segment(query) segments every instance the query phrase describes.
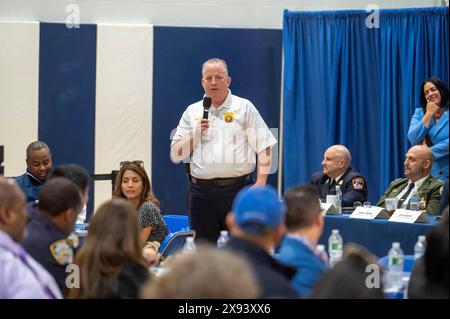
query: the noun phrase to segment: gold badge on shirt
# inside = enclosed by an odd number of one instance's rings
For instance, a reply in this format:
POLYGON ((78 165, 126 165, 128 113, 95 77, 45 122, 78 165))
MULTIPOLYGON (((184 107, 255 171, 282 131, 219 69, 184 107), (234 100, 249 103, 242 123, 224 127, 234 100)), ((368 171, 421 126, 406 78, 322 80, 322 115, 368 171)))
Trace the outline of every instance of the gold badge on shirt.
POLYGON ((230 123, 234 121, 235 117, 235 113, 233 112, 225 112, 224 115, 224 120, 226 123, 230 123))

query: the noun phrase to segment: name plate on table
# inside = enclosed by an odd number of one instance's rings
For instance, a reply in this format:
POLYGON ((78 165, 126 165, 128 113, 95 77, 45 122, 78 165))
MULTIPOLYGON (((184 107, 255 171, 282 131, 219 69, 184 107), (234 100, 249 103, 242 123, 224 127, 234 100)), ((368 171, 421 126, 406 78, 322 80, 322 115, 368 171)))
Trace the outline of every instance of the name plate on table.
POLYGON ((339 213, 336 207, 331 203, 321 203, 320 206, 322 214, 323 215, 339 215, 339 213))
POLYGON ((384 208, 375 206, 373 207, 368 207, 358 206, 354 211, 349 217, 350 218, 365 219, 380 219, 378 218, 384 219, 388 219, 389 217, 386 212, 384 208))
POLYGON ((399 222, 410 223, 414 223, 418 222, 420 223, 424 223, 428 222, 428 221, 425 214, 421 211, 415 211, 403 209, 397 209, 390 218, 389 221, 399 222))

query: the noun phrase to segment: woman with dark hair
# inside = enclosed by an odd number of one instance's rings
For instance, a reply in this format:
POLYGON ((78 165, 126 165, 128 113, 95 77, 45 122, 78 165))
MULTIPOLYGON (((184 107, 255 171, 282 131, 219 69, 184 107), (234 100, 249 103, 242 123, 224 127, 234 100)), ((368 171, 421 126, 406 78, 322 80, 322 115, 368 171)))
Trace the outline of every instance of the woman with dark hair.
POLYGON ((142 253, 142 248, 139 238, 136 220, 136 213, 130 203, 121 199, 114 199, 101 205, 90 221, 88 238, 79 251, 74 262, 80 269, 80 288, 68 289, 67 298, 137 298, 141 287, 149 277, 146 263, 142 253))
POLYGON ((152 188, 147 174, 143 166, 143 161, 127 161, 120 164, 121 167, 116 178, 113 196, 126 199, 130 202, 137 212, 138 224, 140 228, 140 236, 142 247, 148 242, 158 242, 158 246, 166 238, 169 233, 167 226, 162 218, 159 206, 159 202, 153 194, 152 188))
POLYGON ((437 78, 430 77, 421 85, 420 100, 421 107, 416 109, 415 113, 411 121, 408 133, 408 139, 412 145, 421 144, 428 145, 432 150, 434 157, 434 161, 431 174, 435 177, 442 180, 448 180, 449 172, 449 116, 448 112, 449 100, 449 91, 443 81, 437 78))

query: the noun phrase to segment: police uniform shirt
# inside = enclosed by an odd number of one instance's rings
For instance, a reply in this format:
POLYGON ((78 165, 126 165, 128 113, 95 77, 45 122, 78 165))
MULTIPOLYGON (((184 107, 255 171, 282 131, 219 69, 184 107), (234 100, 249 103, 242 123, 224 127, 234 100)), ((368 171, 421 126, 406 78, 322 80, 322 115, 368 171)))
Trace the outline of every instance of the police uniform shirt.
POLYGON ((319 196, 322 201, 325 201, 328 194, 335 194, 335 185, 339 185, 343 196, 342 203, 342 207, 352 207, 354 202, 358 201, 362 203, 366 201, 368 194, 367 183, 360 173, 350 167, 349 167, 345 173, 339 177, 334 185, 333 184, 334 179, 329 177, 321 172, 317 172, 312 175, 310 182, 310 184, 316 186, 319 196))
POLYGON ((77 246, 76 240, 72 240, 56 225, 49 220, 39 216, 30 222, 27 228, 27 234, 22 243, 27 252, 43 266, 56 280, 61 290, 64 290, 66 277, 69 274, 65 272, 66 266, 72 263, 74 258, 74 246, 77 246))
MULTIPOLYGON (((401 208, 407 208, 410 199, 414 192, 418 192, 418 190, 424 182, 430 175, 428 175, 424 177, 415 182, 412 190, 409 194, 407 198, 404 200, 402 206, 401 204, 401 208)), ((409 186, 412 182, 413 181, 409 180, 405 188, 395 196, 396 198, 401 199, 404 194, 408 191, 409 186)))
MULTIPOLYGON (((256 162, 256 157, 255 153, 259 153, 265 149, 276 144, 276 140, 254 105, 249 101, 234 95, 229 91, 227 97, 221 106, 217 108, 213 106, 209 109, 209 127, 202 138, 201 143, 196 143, 191 158, 190 170, 192 176, 202 179, 237 177, 251 173, 255 170, 256 162)), ((203 116, 203 103, 200 101, 189 106, 184 113, 180 121, 172 141, 172 145, 177 141, 186 137, 193 132, 203 116)))

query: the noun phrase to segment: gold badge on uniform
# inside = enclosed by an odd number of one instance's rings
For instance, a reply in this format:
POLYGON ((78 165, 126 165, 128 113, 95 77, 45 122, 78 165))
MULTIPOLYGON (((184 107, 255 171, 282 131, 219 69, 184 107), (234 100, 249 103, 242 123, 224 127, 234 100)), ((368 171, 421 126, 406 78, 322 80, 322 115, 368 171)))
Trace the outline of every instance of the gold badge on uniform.
POLYGON ((65 238, 60 240, 56 241, 50 245, 50 251, 52 255, 56 262, 60 265, 64 265, 71 264, 73 260, 73 250, 69 243, 68 243, 65 238))
POLYGON ((427 202, 426 197, 422 197, 420 200, 419 205, 419 210, 426 210, 427 204, 427 202))
POLYGON ((224 115, 224 120, 226 123, 230 123, 234 121, 235 115, 235 113, 233 112, 225 112, 224 115))

